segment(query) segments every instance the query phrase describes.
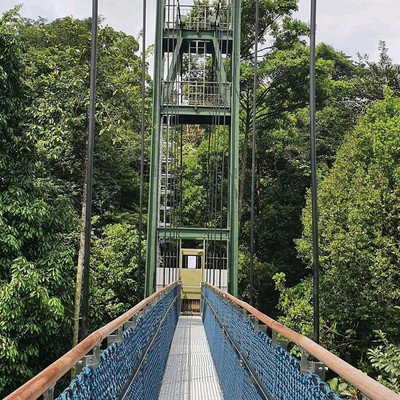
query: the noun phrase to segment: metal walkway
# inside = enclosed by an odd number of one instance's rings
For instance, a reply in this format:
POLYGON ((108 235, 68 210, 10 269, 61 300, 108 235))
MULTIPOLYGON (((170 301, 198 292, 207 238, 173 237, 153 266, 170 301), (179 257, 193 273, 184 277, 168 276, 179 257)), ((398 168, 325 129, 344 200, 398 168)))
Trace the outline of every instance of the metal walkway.
POLYGON ((223 398, 216 370, 212 358, 206 336, 201 317, 199 316, 180 316, 177 324, 160 390, 159 400, 202 400, 207 399, 222 400, 223 398))

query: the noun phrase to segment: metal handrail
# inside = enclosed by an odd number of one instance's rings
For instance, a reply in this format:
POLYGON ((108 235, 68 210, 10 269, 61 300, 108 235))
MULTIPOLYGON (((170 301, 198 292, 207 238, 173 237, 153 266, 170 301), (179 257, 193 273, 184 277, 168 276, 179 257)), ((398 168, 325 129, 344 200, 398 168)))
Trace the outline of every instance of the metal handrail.
POLYGON ((167 4, 166 9, 170 10, 169 17, 165 19, 165 28, 170 29, 175 29, 179 27, 183 27, 188 30, 212 30, 216 29, 225 31, 231 29, 232 5, 227 5, 221 6, 219 3, 218 6, 203 4, 179 4, 167 4), (193 14, 194 10, 198 12, 198 14, 193 14))
POLYGON ((126 399, 126 397, 132 384, 135 380, 141 368, 146 361, 148 354, 154 343, 157 338, 163 324, 169 313, 171 309, 179 299, 181 294, 179 290, 174 299, 168 307, 163 317, 159 323, 157 329, 153 335, 151 340, 144 350, 139 363, 131 377, 128 381, 128 383, 121 393, 123 394, 118 397, 122 400, 126 399))
POLYGON ((265 399, 271 399, 266 389, 263 384, 258 377, 255 371, 250 364, 249 360, 247 358, 240 349, 239 345, 235 341, 226 328, 225 330, 223 323, 219 318, 216 312, 207 298, 202 294, 202 299, 206 302, 214 317, 218 323, 224 331, 224 333, 230 342, 236 353, 239 355, 240 359, 245 365, 251 376, 259 391, 261 392, 265 399))
POLYGON ((163 81, 164 93, 163 105, 196 106, 205 106, 222 108, 229 106, 229 93, 231 86, 231 82, 214 82, 190 80, 178 80, 174 81, 163 81))
POLYGON ((48 367, 5 398, 4 400, 29 400, 36 399, 54 386, 59 379, 69 371, 86 355, 103 340, 121 327, 145 307, 161 295, 171 290, 180 283, 177 281, 159 290, 139 303, 135 306, 103 327, 95 331, 85 339, 48 367))
POLYGON ((358 369, 352 366, 310 339, 294 331, 262 313, 247 303, 238 299, 230 294, 206 282, 201 283, 208 287, 222 297, 229 300, 243 309, 277 333, 283 336, 289 341, 294 343, 314 357, 319 360, 345 380, 351 384, 372 400, 400 400, 400 396, 381 384, 358 369))

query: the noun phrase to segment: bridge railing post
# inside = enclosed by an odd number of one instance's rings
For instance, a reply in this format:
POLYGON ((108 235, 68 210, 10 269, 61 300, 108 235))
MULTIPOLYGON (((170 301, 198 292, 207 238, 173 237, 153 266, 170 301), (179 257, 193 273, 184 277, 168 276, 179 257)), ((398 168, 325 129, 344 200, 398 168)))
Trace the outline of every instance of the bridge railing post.
POLYGON ((119 344, 123 342, 123 326, 120 326, 118 329, 116 334, 114 334, 107 336, 107 346, 112 345, 110 344, 115 343, 119 344))
POLYGON ((92 354, 87 355, 85 356, 78 362, 76 366, 76 371, 78 375, 81 371, 82 371, 84 367, 89 366, 96 369, 100 362, 100 344, 99 342, 92 350, 92 354))
POLYGON ((301 355, 301 364, 300 368, 301 372, 305 375, 307 375, 311 372, 317 375, 323 380, 325 380, 325 378, 326 372, 328 368, 325 365, 325 364, 319 361, 311 360, 310 357, 311 357, 309 353, 303 349, 300 349, 301 355))
POLYGON ((43 400, 54 400, 54 392, 55 386, 52 386, 52 387, 46 390, 43 394, 43 400))
POLYGON ((131 319, 125 322, 123 326, 123 330, 126 330, 130 328, 133 330, 136 328, 137 324, 137 320, 138 316, 136 315, 134 315, 131 319))
POLYGON ((254 328, 255 332, 261 331, 266 334, 267 334, 267 329, 268 329, 267 325, 263 324, 258 318, 254 317, 254 328))
POLYGON ((201 290, 200 307, 200 312, 203 317, 204 303, 204 282, 202 282, 201 285, 201 290))
POLYGON ((278 334, 276 331, 272 330, 271 340, 272 342, 272 346, 275 347, 278 345, 284 349, 285 350, 287 350, 289 342, 286 339, 278 338, 278 334))

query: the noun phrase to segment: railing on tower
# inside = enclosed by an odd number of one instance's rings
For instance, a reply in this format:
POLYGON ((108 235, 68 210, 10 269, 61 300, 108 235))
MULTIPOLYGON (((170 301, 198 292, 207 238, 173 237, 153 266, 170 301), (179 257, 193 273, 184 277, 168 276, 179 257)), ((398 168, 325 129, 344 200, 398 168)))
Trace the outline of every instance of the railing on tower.
POLYGON ((183 29, 196 31, 205 30, 212 30, 217 28, 226 31, 231 30, 232 22, 232 7, 230 3, 224 4, 220 1, 217 5, 199 4, 180 4, 180 2, 176 0, 170 0, 166 6, 165 28, 170 30, 177 29, 183 29))
POLYGON ((175 106, 212 107, 217 108, 224 107, 228 107, 229 103, 230 91, 231 86, 229 82, 223 83, 216 82, 192 81, 179 81, 170 82, 168 81, 163 82, 164 93, 170 94, 164 98, 164 105, 172 104, 175 106))

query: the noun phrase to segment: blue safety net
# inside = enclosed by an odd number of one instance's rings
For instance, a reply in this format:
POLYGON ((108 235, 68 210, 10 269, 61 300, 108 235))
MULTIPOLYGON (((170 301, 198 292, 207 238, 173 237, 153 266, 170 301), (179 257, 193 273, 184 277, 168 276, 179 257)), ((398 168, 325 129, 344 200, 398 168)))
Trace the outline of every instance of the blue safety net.
POLYGON ((253 322, 243 315, 242 309, 234 307, 230 301, 207 286, 203 285, 202 291, 203 299, 203 321, 212 356, 216 367, 223 393, 225 399, 246 400, 271 399, 294 400, 310 400, 314 399, 333 400, 340 400, 339 395, 334 391, 318 376, 312 373, 305 375, 300 371, 300 362, 279 345, 273 346, 272 341, 268 335, 261 330, 257 329, 253 322))
POLYGON ((85 367, 57 399, 62 400, 72 400, 119 399, 152 400, 157 399, 171 343, 179 315, 179 300, 180 286, 177 285, 167 293, 163 294, 153 305, 145 309, 137 319, 135 327, 126 329, 123 333, 123 340, 121 344, 114 343, 109 346, 101 353, 100 362, 97 368, 85 367))

